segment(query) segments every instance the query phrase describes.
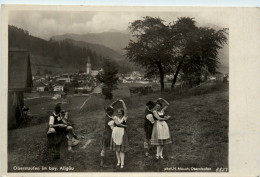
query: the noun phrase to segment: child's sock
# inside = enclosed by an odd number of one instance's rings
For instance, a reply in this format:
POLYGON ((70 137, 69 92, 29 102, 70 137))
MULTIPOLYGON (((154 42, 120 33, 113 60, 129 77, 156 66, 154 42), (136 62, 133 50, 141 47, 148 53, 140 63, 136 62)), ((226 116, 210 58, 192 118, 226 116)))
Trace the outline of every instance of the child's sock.
POLYGON ((157 146, 157 151, 156 156, 160 156, 160 152, 161 146, 157 146))
POLYGON ((161 146, 160 151, 160 156, 162 156, 163 152, 163 148, 165 147, 161 146))

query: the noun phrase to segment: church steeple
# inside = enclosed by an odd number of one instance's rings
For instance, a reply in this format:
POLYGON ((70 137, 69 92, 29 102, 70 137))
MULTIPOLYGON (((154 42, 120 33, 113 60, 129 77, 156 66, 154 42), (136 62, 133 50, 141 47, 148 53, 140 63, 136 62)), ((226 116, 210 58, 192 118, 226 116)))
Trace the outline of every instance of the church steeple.
POLYGON ((86 68, 86 74, 91 74, 91 67, 90 58, 88 56, 88 60, 86 68))

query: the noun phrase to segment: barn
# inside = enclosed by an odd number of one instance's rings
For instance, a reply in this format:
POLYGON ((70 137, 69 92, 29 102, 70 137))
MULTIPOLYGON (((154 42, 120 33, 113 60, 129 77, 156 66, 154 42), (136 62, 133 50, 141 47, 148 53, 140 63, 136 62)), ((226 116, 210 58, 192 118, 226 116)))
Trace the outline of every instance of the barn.
POLYGON ((23 93, 26 92, 30 92, 32 88, 33 83, 32 80, 32 74, 31 69, 29 52, 27 51, 9 51, 8 56, 8 127, 9 129, 17 127, 17 126, 21 122, 23 113, 24 101, 23 93))

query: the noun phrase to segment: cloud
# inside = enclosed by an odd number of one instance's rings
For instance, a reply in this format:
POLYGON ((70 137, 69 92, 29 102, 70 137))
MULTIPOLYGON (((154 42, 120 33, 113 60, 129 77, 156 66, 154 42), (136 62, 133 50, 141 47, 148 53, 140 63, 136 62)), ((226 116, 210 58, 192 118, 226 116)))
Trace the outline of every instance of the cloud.
POLYGON ((66 33, 75 33, 79 34, 92 33, 98 33, 106 31, 115 30, 121 31, 126 30, 130 22, 139 19, 144 16, 160 17, 168 22, 170 22, 177 19, 177 17, 185 16, 194 17, 199 24, 206 24, 211 23, 223 27, 228 27, 227 18, 226 16, 218 13, 207 13, 199 12, 201 13, 193 12, 86 12, 88 11, 82 12, 73 11, 75 12, 57 11, 12 11, 9 15, 9 24, 14 25, 29 31, 30 34, 47 40, 51 37, 55 35, 60 35, 66 33))
POLYGON ((99 12, 93 17, 91 21, 88 21, 85 26, 91 30, 91 32, 98 32, 107 31, 111 29, 115 29, 120 31, 125 30, 129 24, 129 22, 138 19, 139 16, 135 14, 127 13, 109 13, 99 12))

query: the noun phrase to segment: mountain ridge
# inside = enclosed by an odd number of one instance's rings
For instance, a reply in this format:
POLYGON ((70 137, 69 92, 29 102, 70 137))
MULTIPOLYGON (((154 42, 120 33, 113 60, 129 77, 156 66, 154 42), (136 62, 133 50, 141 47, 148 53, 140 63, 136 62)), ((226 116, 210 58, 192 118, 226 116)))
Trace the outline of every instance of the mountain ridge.
MULTIPOLYGON (((101 33, 93 33, 79 34, 71 33, 66 35, 62 35, 54 36, 51 38, 54 40, 61 41, 67 39, 71 39, 77 41, 81 41, 94 44, 99 44, 109 48, 117 52, 122 55, 124 55, 126 51, 122 50, 122 49, 126 47, 128 43, 131 38, 130 33, 126 34, 122 32, 103 32, 101 33), (98 40, 104 36, 105 36, 106 40, 98 40), (108 42, 109 38, 112 42, 108 42), (117 40, 120 39, 120 41, 117 40)), ((219 60, 221 64, 219 64, 219 71, 223 73, 228 73, 229 71, 229 50, 228 41, 227 43, 223 48, 219 50, 219 56, 220 60, 219 60)), ((202 26, 200 27, 205 27, 207 26, 214 29, 218 30, 222 29, 222 28, 216 25, 207 23, 209 24, 200 25, 202 26)))
POLYGON ((126 34, 121 32, 103 32, 101 33, 88 33, 84 34, 66 33, 67 34, 53 36, 50 38, 51 40, 60 41, 67 39, 72 39, 76 41, 81 41, 94 44, 99 44, 109 48, 118 52, 121 54, 123 54, 125 53, 121 50, 126 47, 128 43, 130 38, 130 34, 126 34))
POLYGON ((112 63, 118 68, 119 72, 126 72, 131 69, 127 66, 122 66, 120 62, 116 60, 114 56, 120 57, 120 55, 104 47, 103 48, 101 46, 89 44, 93 48, 102 48, 103 52, 104 53, 106 52, 113 56, 104 56, 96 51, 90 49, 90 47, 85 46, 81 47, 72 43, 69 41, 57 41, 49 40, 49 41, 30 35, 28 31, 22 29, 15 26, 9 25, 8 28, 8 46, 9 50, 15 49, 22 50, 20 49, 30 51, 32 70, 33 73, 40 71, 44 73, 53 72, 57 73, 68 72, 85 71, 88 58, 90 58, 93 69, 97 69, 102 67, 104 62, 104 58, 109 58, 112 63))

